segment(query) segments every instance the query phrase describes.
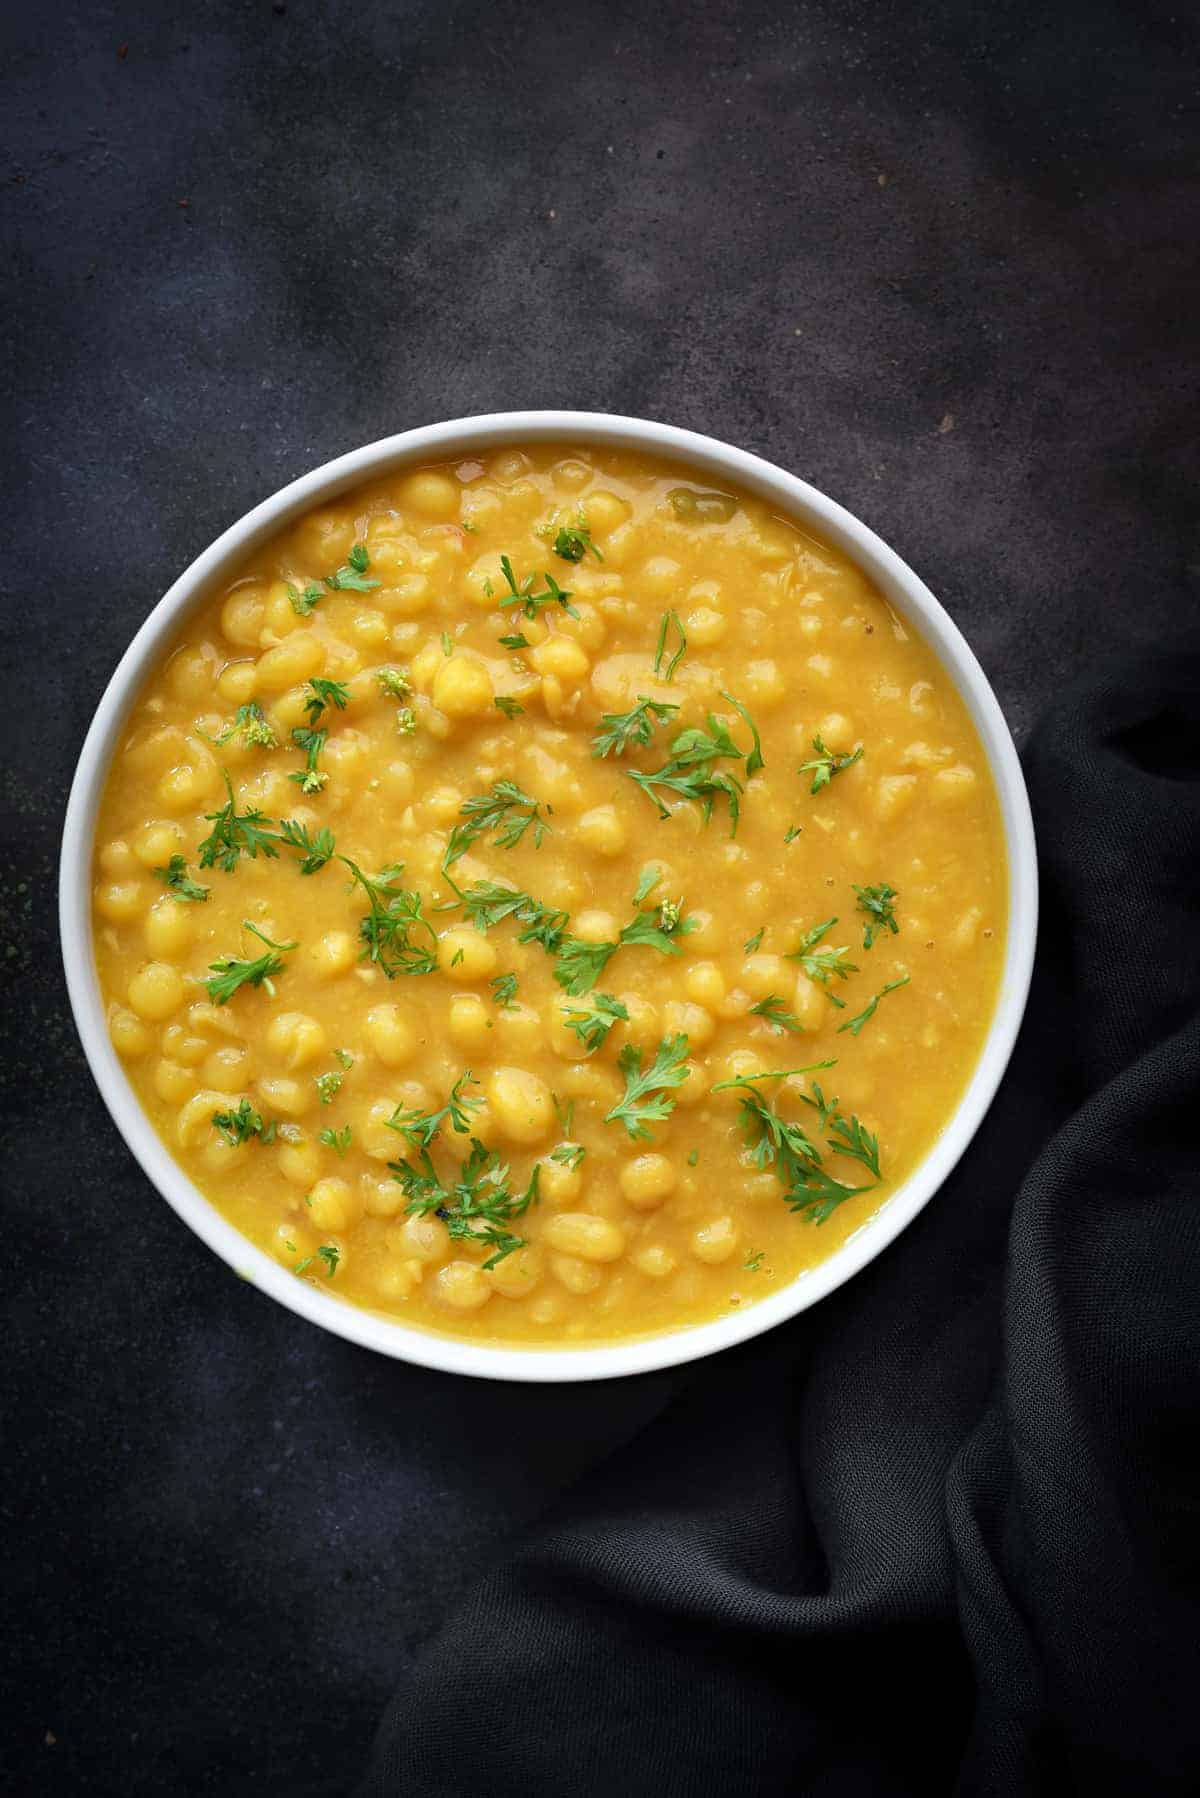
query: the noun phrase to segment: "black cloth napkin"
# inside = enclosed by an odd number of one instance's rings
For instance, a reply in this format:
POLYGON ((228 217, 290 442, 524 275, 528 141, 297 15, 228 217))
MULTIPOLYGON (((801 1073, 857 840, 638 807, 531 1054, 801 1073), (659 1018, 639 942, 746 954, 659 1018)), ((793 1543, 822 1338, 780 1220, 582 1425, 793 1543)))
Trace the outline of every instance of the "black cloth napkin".
POLYGON ((660 1414, 583 1482, 472 1595, 418 1658, 382 1723, 362 1796, 575 1794, 654 1798, 701 1794, 1167 1793, 1200 1787, 1200 646, 1121 664, 1065 693, 1035 734, 1026 759, 1042 858, 1043 914, 1033 999, 1008 1077, 970 1153, 915 1225, 848 1287, 789 1326, 666 1382, 660 1414))

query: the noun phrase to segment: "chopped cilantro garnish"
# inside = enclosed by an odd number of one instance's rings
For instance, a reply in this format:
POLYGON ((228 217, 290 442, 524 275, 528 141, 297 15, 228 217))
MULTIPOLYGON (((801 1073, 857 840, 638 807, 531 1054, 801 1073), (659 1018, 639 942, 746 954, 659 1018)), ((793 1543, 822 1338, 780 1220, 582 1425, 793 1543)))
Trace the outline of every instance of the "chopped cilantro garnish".
POLYGON ((772 994, 748 1008, 751 1014, 761 1016, 778 1035, 787 1032, 795 1034, 803 1034, 804 1027, 796 1015, 788 1009, 785 1002, 780 996, 772 994))
POLYGON ((298 1276, 305 1274, 317 1259, 321 1260, 325 1267, 327 1279, 332 1280, 340 1261, 340 1251, 336 1245, 324 1244, 318 1247, 314 1255, 306 1257, 296 1265, 294 1271, 298 1276))
POLYGON ((605 993, 594 993, 591 999, 589 1009, 571 1009, 564 1014, 564 1021, 567 1029, 574 1032, 590 1054, 602 1045, 616 1021, 628 1021, 628 1010, 622 1002, 605 993))
POLYGON ((677 667, 687 649, 687 637, 677 613, 672 609, 662 614, 654 661, 654 670, 657 675, 661 672, 664 680, 670 684, 677 667), (668 659, 664 671, 663 662, 667 655, 668 636, 673 626, 676 636, 676 647, 668 659))
POLYGON ((798 962, 810 979, 823 987, 832 1003, 840 1009, 845 1003, 830 990, 830 980, 835 977, 844 981, 859 968, 848 960, 848 950, 846 946, 822 948, 818 946, 825 935, 838 921, 836 917, 831 917, 809 930, 802 938, 796 950, 788 954, 787 959, 798 962))
POLYGON ((406 670, 390 667, 382 667, 376 671, 376 680, 382 692, 387 696, 404 699, 410 696, 412 691, 412 681, 406 670))
POLYGON ((369 914, 360 921, 359 932, 363 944, 362 959, 375 962, 390 979, 400 975, 425 975, 433 972, 437 964, 437 934, 424 915, 420 894, 401 885, 402 864, 385 868, 374 878, 367 876, 357 864, 345 857, 340 857, 368 900, 369 914), (413 940, 414 933, 423 933, 430 941, 413 940))
POLYGON ((640 695, 637 705, 625 714, 605 714, 601 717, 599 730, 592 740, 593 757, 603 758, 612 753, 620 757, 631 745, 646 746, 651 741, 655 724, 667 722, 679 712, 679 706, 656 701, 640 695))
POLYGON ((549 1156, 550 1161, 572 1170, 578 1167, 586 1155, 586 1150, 584 1146, 573 1142, 563 1142, 556 1146, 549 1156))
POLYGON ((494 783, 489 794, 473 796, 464 801, 460 811, 461 821, 452 829, 443 863, 443 871, 447 870, 482 836, 494 831, 496 844, 501 847, 516 846, 531 826, 535 848, 539 847, 550 826, 539 802, 510 780, 504 779, 494 783))
POLYGON ((605 559, 592 540, 590 531, 581 511, 576 524, 560 526, 553 542, 554 553, 568 562, 580 563, 589 550, 601 563, 605 559))
POLYGON ((479 1109, 483 1103, 482 1099, 465 1097, 465 1088, 478 1083, 468 1068, 455 1082, 444 1106, 435 1111, 426 1113, 415 1107, 397 1106, 387 1123, 388 1127, 399 1132, 413 1147, 427 1149, 447 1121, 455 1132, 466 1135, 470 1129, 470 1113, 479 1109))
POLYGON ((866 915, 863 946, 867 951, 872 947, 877 937, 886 931, 897 934, 899 929, 894 910, 895 901, 899 896, 896 890, 885 884, 872 887, 854 887, 858 909, 866 915))
POLYGON ((275 732, 259 705, 253 702, 238 707, 233 723, 217 736, 208 738, 215 746, 223 746, 239 734, 248 747, 275 748, 278 742, 275 732))
POLYGON ((349 688, 343 683, 321 677, 314 677, 307 683, 312 693, 305 703, 304 709, 308 715, 310 725, 315 726, 325 710, 331 707, 341 710, 345 709, 349 699, 349 688))
POLYGON ((308 877, 324 868, 335 855, 335 838, 329 827, 321 827, 313 835, 306 826, 289 819, 280 820, 278 841, 300 853, 302 858, 299 867, 300 873, 308 877))
POLYGON ((618 1065, 625 1077, 627 1089, 621 1100, 606 1114, 605 1122, 620 1121, 632 1139, 653 1139, 647 1123, 666 1120, 674 1110, 676 1102, 668 1092, 681 1085, 691 1075, 687 1064, 688 1042, 687 1034, 680 1033, 660 1040, 653 1063, 644 1069, 642 1049, 628 1043, 618 1056, 618 1065))
POLYGON ((518 976, 510 972, 493 977, 490 981, 494 1000, 502 1010, 516 1009, 516 996, 518 988, 518 976))
POLYGON ((568 913, 547 907, 526 892, 488 881, 477 881, 461 894, 461 902, 477 928, 483 933, 510 916, 523 927, 517 939, 521 942, 536 941, 551 954, 556 953, 568 920, 568 913))
POLYGON ((874 1014, 881 999, 909 983, 910 976, 906 974, 896 980, 887 984, 871 998, 862 1012, 839 1026, 839 1033, 848 1031, 855 1036, 859 1035, 862 1029, 874 1014))
POLYGON ((577 610, 570 604, 571 592, 560 588, 552 574, 545 572, 542 577, 546 584, 545 590, 539 593, 534 591, 536 576, 531 573, 519 586, 516 581, 511 561, 507 555, 501 555, 501 569, 509 590, 499 601, 501 610, 517 605, 523 616, 535 621, 543 607, 556 604, 572 617, 579 618, 577 610))
POLYGON ((370 563, 369 554, 364 544, 357 543, 351 548, 346 562, 331 575, 322 577, 327 588, 334 590, 345 590, 363 593, 368 592, 380 586, 380 580, 364 578, 370 563))
POLYGON ((283 953, 295 949, 298 942, 276 943, 248 920, 243 920, 243 927, 267 945, 268 953, 251 960, 240 960, 225 956, 209 964, 213 977, 205 981, 210 999, 217 1005, 226 1004, 243 985, 262 986, 273 996, 272 978, 284 970, 283 953))
POLYGON ((681 951, 675 937, 689 934, 695 927, 695 921, 683 918, 680 901, 665 901, 657 914, 637 911, 629 924, 622 929, 616 942, 608 941, 591 942, 574 936, 563 937, 559 945, 554 977, 569 995, 578 996, 591 991, 610 960, 621 946, 645 946, 667 955, 678 955, 681 951))
POLYGON ((224 777, 228 796, 227 804, 205 818, 215 826, 209 836, 198 847, 198 860, 201 868, 218 866, 227 873, 233 872, 242 853, 255 860, 260 852, 267 858, 277 858, 278 852, 274 835, 263 827, 273 822, 260 811, 252 808, 244 813, 238 813, 230 779, 227 772, 224 777))
POLYGON ((719 759, 740 761, 743 754, 723 723, 709 713, 706 728, 690 727, 680 732, 671 743, 671 759, 660 769, 650 773, 627 769, 627 774, 655 804, 661 818, 669 818, 670 810, 659 789, 699 803, 705 824, 711 819, 715 798, 724 795, 729 805, 732 835, 736 834, 740 815, 741 781, 735 776, 714 766, 719 759))
POLYGON ((243 1097, 236 1108, 226 1111, 217 1111, 212 1114, 212 1122, 224 1142, 230 1147, 236 1147, 258 1136, 266 1142, 273 1140, 276 1126, 265 1126, 262 1116, 247 1098, 243 1097))
POLYGON ((388 1164, 408 1199, 406 1210, 415 1215, 437 1215, 445 1224, 451 1240, 469 1241, 489 1246, 494 1251, 483 1264, 485 1270, 493 1268, 509 1254, 526 1245, 523 1238, 513 1233, 509 1225, 525 1214, 538 1199, 540 1165, 536 1163, 524 1193, 514 1196, 508 1185, 509 1169, 482 1142, 472 1137, 470 1151, 456 1178, 447 1185, 438 1173, 427 1147, 418 1148, 414 1163, 406 1161, 388 1164))
POLYGON ((195 882, 188 876, 186 858, 181 854, 173 854, 165 867, 155 867, 153 872, 168 888, 175 899, 181 903, 206 901, 209 895, 210 889, 195 882))
POLYGON ((324 588, 316 584, 309 584, 301 591, 291 582, 286 583, 289 600, 294 611, 301 617, 310 616, 316 606, 324 597, 324 588))
POLYGON ((319 768, 319 758, 329 735, 325 730, 296 727, 291 732, 292 739, 298 748, 305 752, 306 760, 304 769, 291 773, 287 779, 299 785, 303 793, 310 794, 321 791, 328 780, 328 774, 319 768))
POLYGON ((811 742, 816 758, 801 765, 798 772, 802 773, 812 771, 813 775, 810 791, 815 794, 830 783, 834 776, 842 772, 857 762, 864 755, 861 744, 850 753, 839 755, 828 750, 818 734, 811 742))

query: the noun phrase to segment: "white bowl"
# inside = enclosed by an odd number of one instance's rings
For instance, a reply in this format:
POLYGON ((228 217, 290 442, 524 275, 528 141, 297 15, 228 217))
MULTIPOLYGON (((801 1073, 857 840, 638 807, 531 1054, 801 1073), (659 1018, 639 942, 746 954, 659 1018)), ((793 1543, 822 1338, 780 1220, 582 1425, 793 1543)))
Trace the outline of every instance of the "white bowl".
POLYGON ((994 694, 965 639, 924 584, 875 534, 835 502, 766 461, 702 435, 647 421, 603 414, 542 411, 493 414, 414 429, 353 451, 301 477, 248 513, 199 556, 153 609, 120 662, 101 700, 82 750, 66 813, 60 871, 60 923, 68 990, 86 1056, 113 1119, 142 1168, 182 1219, 239 1274, 306 1319, 357 1343, 424 1366, 483 1377, 535 1381, 588 1380, 648 1371, 696 1359, 746 1340, 797 1314, 842 1285, 896 1237, 941 1186, 974 1135, 1005 1071, 1024 1011, 1031 975, 1037 915, 1036 853, 1028 799, 1013 742, 994 694), (133 700, 173 639, 184 616, 219 587, 255 547, 314 506, 403 465, 421 464, 495 446, 548 440, 599 445, 675 458, 766 499, 853 558, 898 613, 913 622, 954 682, 980 737, 999 796, 1009 869, 1007 949, 997 1007, 980 1059, 956 1110, 923 1162, 866 1223, 823 1263, 751 1307, 712 1322, 610 1346, 550 1349, 494 1347, 425 1332, 328 1296, 284 1269, 219 1215, 170 1156, 139 1105, 109 1038, 92 950, 91 903, 93 840, 97 808, 112 754, 133 700))

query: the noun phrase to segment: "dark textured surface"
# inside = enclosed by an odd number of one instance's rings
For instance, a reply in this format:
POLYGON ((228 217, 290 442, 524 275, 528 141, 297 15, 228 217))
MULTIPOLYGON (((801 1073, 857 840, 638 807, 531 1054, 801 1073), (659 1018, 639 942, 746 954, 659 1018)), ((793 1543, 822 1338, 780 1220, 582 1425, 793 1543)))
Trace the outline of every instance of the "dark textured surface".
POLYGON ((52 910, 57 831, 75 754, 113 663, 154 598, 221 528, 282 481, 352 445, 437 416, 544 403, 641 412, 718 434, 783 462, 859 512, 917 567, 968 631, 1020 737, 1061 680, 1100 652, 1172 635, 1193 600, 1195 454, 1186 449, 1197 330, 1184 282, 1196 237, 1196 188, 1184 179, 1196 63, 1179 8, 1105 5, 884 8, 858 4, 602 6, 267 4, 9 8, 5 18, 3 390, 9 406, 4 565, 3 980, 0 1142, 5 1196, 5 1619, 12 1687, 0 1764, 16 1792, 341 1792, 390 1688, 458 1591, 572 1475, 655 1413, 675 1379, 590 1391, 501 1391, 389 1365, 287 1317, 217 1266, 137 1174, 93 1093, 64 1004, 52 910))

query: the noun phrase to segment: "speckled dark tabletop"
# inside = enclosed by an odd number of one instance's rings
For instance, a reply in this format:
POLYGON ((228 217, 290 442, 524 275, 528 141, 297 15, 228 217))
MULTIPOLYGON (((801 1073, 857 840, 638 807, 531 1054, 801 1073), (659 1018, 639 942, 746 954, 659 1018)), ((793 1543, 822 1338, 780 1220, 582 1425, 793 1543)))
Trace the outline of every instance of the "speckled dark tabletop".
POLYGON ((862 514, 925 576, 973 641, 1020 739, 1052 690, 1091 657, 1171 632, 1195 604, 1194 450, 1187 449, 1198 323, 1182 282, 1196 242, 1197 194, 1183 173, 1196 66, 1180 7, 1113 4, 883 7, 837 0, 739 4, 367 4, 128 2, 9 9, 4 161, 6 462, 3 903, 4 1407, 8 1792, 339 1793, 356 1770, 383 1699, 458 1591, 579 1471, 656 1412, 672 1378, 590 1390, 499 1389, 395 1366, 311 1329, 232 1277, 187 1233, 133 1165, 93 1091, 66 1007, 54 919, 55 860, 67 783, 92 710, 131 632, 176 573, 223 527, 290 477, 356 444, 422 421, 506 407, 553 405, 644 413, 710 432, 779 460, 862 514))

